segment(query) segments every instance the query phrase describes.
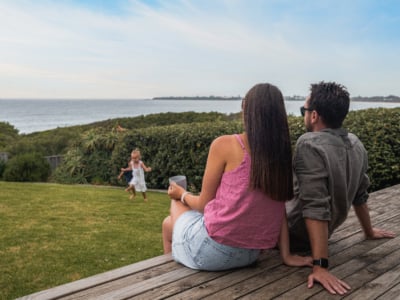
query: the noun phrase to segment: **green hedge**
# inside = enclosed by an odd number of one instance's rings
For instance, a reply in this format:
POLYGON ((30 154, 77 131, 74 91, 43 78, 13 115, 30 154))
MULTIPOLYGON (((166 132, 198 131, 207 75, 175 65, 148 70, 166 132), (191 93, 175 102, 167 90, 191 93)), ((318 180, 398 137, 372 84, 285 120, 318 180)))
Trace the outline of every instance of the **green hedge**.
POLYGON ((18 130, 12 125, 7 122, 0 122, 0 151, 2 151, 6 149, 6 147, 14 143, 18 138, 18 130))
POLYGON ((400 108, 387 109, 381 108, 376 109, 371 109, 360 111, 353 111, 349 113, 344 125, 350 131, 357 135, 363 143, 368 152, 369 162, 369 169, 368 173, 371 180, 370 190, 373 191, 377 190, 400 183, 400 108))
MULTIPOLYGON (((168 186, 168 178, 174 175, 183 174, 187 176, 191 191, 199 191, 209 148, 211 141, 221 135, 242 132, 242 124, 236 120, 214 120, 216 121, 142 128, 121 133, 113 132, 106 133, 94 130, 85 133, 78 144, 74 145, 64 158, 64 164, 58 168, 55 180, 65 182, 81 182, 115 184, 126 184, 117 180, 117 176, 121 167, 126 167, 132 148, 140 148, 142 153, 142 159, 147 166, 151 166, 153 171, 146 174, 146 181, 149 188, 164 189, 168 186)), ((371 180, 371 192, 400 182, 400 108, 392 109, 373 109, 350 112, 344 125, 351 132, 359 136, 368 151, 370 164, 369 173, 371 180)), ((289 116, 290 132, 293 146, 298 138, 304 132, 304 123, 301 117, 289 116)))
POLYGON ((25 153, 23 154, 14 156, 6 163, 3 175, 4 180, 8 181, 23 182, 40 182, 47 181, 48 177, 50 174, 50 166, 48 162, 41 155, 37 153, 25 153))
MULTIPOLYGON (((148 166, 152 167, 152 172, 146 173, 146 180, 149 187, 158 188, 167 188, 168 184, 168 178, 172 176, 182 174, 187 176, 189 186, 191 191, 198 191, 200 188, 209 146, 212 140, 218 136, 224 134, 231 134, 242 130, 241 124, 237 122, 216 121, 211 123, 196 123, 147 128, 139 131, 133 131, 123 135, 114 150, 111 159, 111 163, 114 174, 118 173, 120 168, 126 166, 131 150, 138 147, 141 151, 143 162, 148 166)), ((110 183, 116 184, 115 175, 110 183)))
POLYGON ((27 134, 18 135, 18 130, 8 123, 0 122, 0 150, 8 153, 10 157, 26 153, 38 152, 45 156, 65 154, 69 150, 76 144, 80 142, 81 135, 94 130, 98 134, 104 134, 115 133, 117 124, 128 130, 140 129, 149 127, 200 122, 228 121, 239 118, 239 114, 232 114, 228 115, 216 112, 200 113, 191 112, 175 113, 169 112, 165 113, 153 114, 128 118, 119 118, 106 120, 83 125, 79 125, 59 128, 27 134))

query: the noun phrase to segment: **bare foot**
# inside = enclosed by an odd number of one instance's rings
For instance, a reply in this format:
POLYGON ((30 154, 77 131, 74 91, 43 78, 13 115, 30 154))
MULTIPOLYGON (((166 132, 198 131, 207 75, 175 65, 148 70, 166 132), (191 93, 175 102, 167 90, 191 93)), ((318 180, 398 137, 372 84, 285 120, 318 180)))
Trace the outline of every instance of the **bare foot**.
POLYGON ((136 195, 131 195, 129 198, 129 199, 134 200, 135 196, 136 195))
POLYGON ((146 198, 144 198, 144 202, 147 202, 149 200, 146 198))

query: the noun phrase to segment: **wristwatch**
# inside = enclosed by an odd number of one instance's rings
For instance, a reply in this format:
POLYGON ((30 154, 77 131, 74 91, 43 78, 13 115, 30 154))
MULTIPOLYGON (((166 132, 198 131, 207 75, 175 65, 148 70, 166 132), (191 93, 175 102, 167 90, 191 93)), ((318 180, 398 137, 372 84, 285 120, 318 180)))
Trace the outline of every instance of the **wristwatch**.
POLYGON ((325 258, 321 258, 319 259, 313 260, 313 265, 315 266, 319 266, 323 268, 328 268, 329 264, 328 261, 329 260, 325 258))

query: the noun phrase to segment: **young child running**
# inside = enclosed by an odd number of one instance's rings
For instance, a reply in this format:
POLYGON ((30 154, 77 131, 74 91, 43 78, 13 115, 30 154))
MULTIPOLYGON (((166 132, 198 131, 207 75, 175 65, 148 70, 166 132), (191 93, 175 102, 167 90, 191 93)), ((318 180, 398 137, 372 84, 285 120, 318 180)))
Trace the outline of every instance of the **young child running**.
POLYGON ((136 149, 131 152, 131 159, 128 168, 121 168, 121 172, 132 171, 132 178, 126 191, 131 193, 130 199, 134 199, 136 196, 136 192, 142 192, 143 197, 145 202, 147 201, 146 192, 147 189, 145 180, 144 171, 149 172, 152 170, 151 168, 146 166, 141 159, 141 155, 140 150, 136 148, 136 149))

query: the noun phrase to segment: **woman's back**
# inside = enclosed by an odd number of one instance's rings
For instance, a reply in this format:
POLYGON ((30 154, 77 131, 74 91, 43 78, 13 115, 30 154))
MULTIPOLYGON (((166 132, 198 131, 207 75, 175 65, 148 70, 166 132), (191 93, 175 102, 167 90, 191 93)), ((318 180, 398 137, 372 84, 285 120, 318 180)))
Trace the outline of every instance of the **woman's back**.
POLYGON ((204 217, 207 230, 210 236, 216 241, 230 246, 254 249, 262 249, 271 248, 275 246, 279 237, 280 227, 284 213, 284 203, 275 201, 259 190, 253 190, 249 189, 249 177, 251 166, 251 160, 246 145, 246 135, 224 136, 224 144, 221 150, 225 155, 227 161, 224 174, 222 176, 215 198, 208 202, 204 210, 204 217))

